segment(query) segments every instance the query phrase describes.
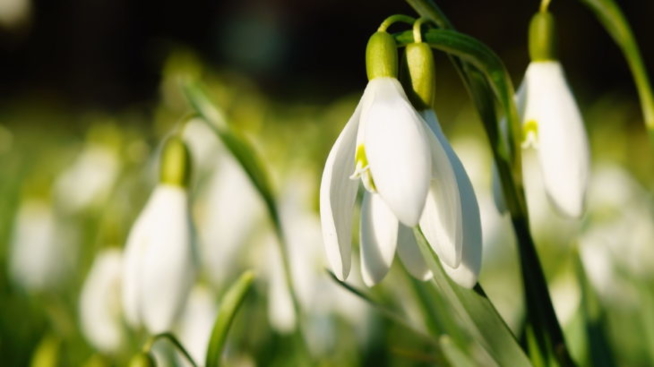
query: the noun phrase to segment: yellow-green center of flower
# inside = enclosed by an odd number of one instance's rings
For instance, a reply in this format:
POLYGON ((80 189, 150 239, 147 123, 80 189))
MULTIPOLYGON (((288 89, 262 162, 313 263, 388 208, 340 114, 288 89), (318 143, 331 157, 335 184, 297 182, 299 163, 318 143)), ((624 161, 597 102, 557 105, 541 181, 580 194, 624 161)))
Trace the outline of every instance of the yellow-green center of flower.
POLYGON ((534 149, 538 148, 538 125, 537 121, 533 120, 529 120, 523 125, 522 132, 522 142, 521 144, 523 148, 533 147, 534 149))
POLYGON ((358 179, 360 178, 364 186, 368 191, 373 193, 377 192, 370 170, 369 165, 366 154, 364 145, 360 143, 357 147, 355 154, 355 171, 350 177, 350 179, 358 179))

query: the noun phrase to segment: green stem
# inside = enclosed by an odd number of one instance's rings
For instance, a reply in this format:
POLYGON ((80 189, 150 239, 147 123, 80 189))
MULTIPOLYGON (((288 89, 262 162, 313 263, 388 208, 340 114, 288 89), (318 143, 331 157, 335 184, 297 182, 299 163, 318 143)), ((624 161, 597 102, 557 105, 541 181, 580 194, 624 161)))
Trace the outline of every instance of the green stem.
POLYGON ((413 25, 416 20, 415 18, 405 15, 400 14, 396 14, 389 17, 384 20, 381 24, 378 29, 379 32, 386 32, 389 27, 393 24, 399 22, 410 24, 413 25))
POLYGON ((540 8, 540 12, 547 12, 550 4, 551 2, 551 0, 541 0, 540 8))
MULTIPOLYGON (((527 307, 527 317, 538 336, 540 348, 546 350, 552 348, 555 357, 560 364, 566 366, 575 365, 566 346, 562 330, 558 322, 550 296, 542 267, 529 228, 528 214, 522 179, 520 136, 521 126, 513 97, 514 91, 509 75, 500 59, 484 45, 468 36, 455 35, 453 25, 436 5, 431 0, 406 0, 422 17, 426 17, 445 30, 430 30, 423 36, 431 46, 455 56, 453 62, 464 82, 480 114, 491 145, 501 179, 503 192, 511 217, 518 244, 523 284, 527 307), (501 131, 497 122, 493 105, 488 92, 489 87, 502 106, 510 127, 510 133, 506 137, 501 131)), ((397 38, 413 37, 410 32, 406 32, 397 38)))
POLYGON ((415 21, 413 25, 413 36, 416 43, 421 43, 422 41, 422 35, 421 28, 424 23, 428 21, 430 21, 426 18, 422 17, 415 21))
POLYGON ((152 335, 143 347, 143 353, 149 354, 152 348, 157 341, 161 339, 166 339, 177 348, 193 367, 198 367, 197 363, 193 359, 190 354, 174 335, 168 332, 152 335))
POLYGON ((639 48, 629 24, 617 3, 612 0, 579 0, 593 11, 606 30, 620 48, 626 60, 633 76, 639 96, 646 129, 648 130, 650 141, 654 146, 654 98, 648 76, 639 48))
POLYGON ((206 353, 205 364, 206 367, 217 367, 221 365, 221 358, 229 330, 249 291, 254 280, 254 274, 250 271, 246 271, 241 275, 237 281, 233 283, 222 298, 220 304, 220 309, 212 330, 206 353))

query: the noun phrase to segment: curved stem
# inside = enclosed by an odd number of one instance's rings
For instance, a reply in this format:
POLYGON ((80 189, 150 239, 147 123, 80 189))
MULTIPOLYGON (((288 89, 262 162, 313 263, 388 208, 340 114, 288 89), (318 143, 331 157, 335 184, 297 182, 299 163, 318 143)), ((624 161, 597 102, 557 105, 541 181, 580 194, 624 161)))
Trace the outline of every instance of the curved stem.
POLYGON ((149 353, 156 342, 161 339, 166 339, 181 352, 188 361, 193 367, 198 367, 197 363, 193 359, 190 354, 181 343, 174 335, 168 332, 152 335, 143 347, 143 353, 149 353))
POLYGON ((401 14, 397 14, 389 17, 384 20, 381 24, 378 29, 379 32, 386 32, 389 27, 393 24, 399 22, 410 24, 412 25, 416 21, 415 18, 405 15, 401 14))
POLYGON ((415 21, 413 25, 413 34, 414 40, 417 44, 422 42, 422 35, 421 28, 424 23, 428 21, 428 19, 423 17, 422 17, 415 21))
POLYGON ((540 8, 540 12, 547 12, 550 4, 551 2, 551 0, 541 0, 540 8))

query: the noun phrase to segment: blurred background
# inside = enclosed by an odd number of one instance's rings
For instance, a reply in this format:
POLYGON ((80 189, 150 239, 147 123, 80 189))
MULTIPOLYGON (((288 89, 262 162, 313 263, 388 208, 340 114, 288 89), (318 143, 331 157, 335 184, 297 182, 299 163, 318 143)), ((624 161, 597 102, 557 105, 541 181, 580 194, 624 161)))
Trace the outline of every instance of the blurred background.
MULTIPOLYGON (((0 37, 0 67, 2 71, 0 94, 5 111, 21 101, 44 100, 65 109, 113 111, 126 108, 148 110, 147 106, 157 102, 157 89, 166 57, 175 49, 186 48, 195 53, 211 67, 245 74, 267 94, 279 101, 330 101, 344 94, 357 92, 365 82, 363 51, 368 36, 389 13, 413 13, 403 1, 377 1, 374 5, 338 0, 332 1, 254 0, 242 1, 195 1, 182 6, 172 1, 97 1, 67 0, 54 2, 35 0, 3 0, 0 37)), ((627 68, 618 50, 592 15, 579 2, 552 2, 559 23, 561 56, 571 81, 581 101, 597 99, 604 91, 616 91, 632 97, 634 92, 627 68)), ((440 1, 439 5, 461 30, 486 43, 500 55, 518 82, 528 61, 526 50, 526 31, 530 17, 539 5, 536 1, 513 2, 472 0, 463 4, 456 1, 440 1)), ((652 33, 651 16, 654 12, 654 4, 647 1, 630 0, 619 2, 631 23, 647 64, 654 58, 654 47, 647 37, 652 33)), ((443 84, 449 82, 453 73, 441 56, 443 84)))
MULTIPOLYGON (((118 305, 84 316, 87 303, 84 288, 101 254, 122 248, 130 229, 156 183, 157 155, 161 139, 176 128, 190 109, 177 82, 180 76, 200 78, 231 124, 253 143, 271 174, 295 248, 294 271, 305 275, 298 285, 305 308, 312 309, 308 337, 314 355, 323 356, 326 365, 406 366, 445 363, 421 338, 383 318, 327 278, 317 214, 317 193, 323 162, 366 85, 364 51, 368 38, 387 16, 398 13, 415 14, 402 0, 369 2, 269 0, 175 2, 114 0, 0 0, 0 358, 6 366, 23 366, 54 358, 61 366, 95 362, 121 366, 142 344, 144 337, 124 326, 118 305), (93 320, 106 316, 108 321, 98 330, 93 320), (119 335, 108 341, 102 335, 119 335)), ((544 197, 528 193, 532 226, 562 325, 578 361, 588 357, 581 304, 584 283, 577 274, 576 259, 582 257, 589 281, 599 298, 602 326, 617 365, 654 365, 654 314, 641 311, 654 308, 654 214, 652 208, 652 161, 636 91, 629 71, 620 51, 595 18, 580 2, 554 0, 550 8, 558 22, 560 58, 583 114, 591 142, 594 173, 589 194, 589 212, 582 222, 569 222, 554 216, 544 197)), ((290 331, 295 323, 279 285, 279 265, 270 251, 270 228, 258 198, 241 171, 207 128, 197 121, 184 131, 197 164, 191 199, 203 253, 199 303, 189 302, 189 314, 207 318, 183 318, 177 331, 201 355, 207 326, 195 335, 193 325, 211 325, 218 297, 243 269, 254 268, 264 274, 237 325, 227 357, 231 365, 288 365, 290 331)), ((444 129, 471 176, 481 206, 484 236, 484 263, 480 282, 512 329, 519 331, 524 314, 516 256, 510 225, 492 207, 490 151, 474 108, 446 56, 437 52, 437 99, 434 105, 444 129)), ((528 64, 527 27, 539 1, 443 1, 437 3, 459 29, 489 45, 504 61, 517 88, 528 64)), ((653 1, 626 0, 619 3, 630 22, 650 75, 654 72, 653 1)), ((370 292, 420 325, 417 303, 397 265, 382 285, 370 292)), ((396 24, 390 31, 406 29, 396 24)))

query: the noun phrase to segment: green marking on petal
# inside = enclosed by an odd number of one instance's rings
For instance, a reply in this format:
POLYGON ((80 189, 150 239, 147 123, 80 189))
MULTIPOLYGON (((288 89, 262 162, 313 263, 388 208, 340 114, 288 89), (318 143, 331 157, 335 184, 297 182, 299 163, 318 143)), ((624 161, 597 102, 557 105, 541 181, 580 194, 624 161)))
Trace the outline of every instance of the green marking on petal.
POLYGON ((537 120, 529 120, 523 124, 522 133, 522 147, 525 148, 532 146, 537 149, 538 129, 539 129, 537 120))
POLYGON ((350 178, 353 179, 361 178, 363 184, 366 189, 371 192, 377 192, 375 184, 369 169, 369 165, 366 154, 364 145, 361 144, 357 146, 355 154, 355 171, 350 178))

